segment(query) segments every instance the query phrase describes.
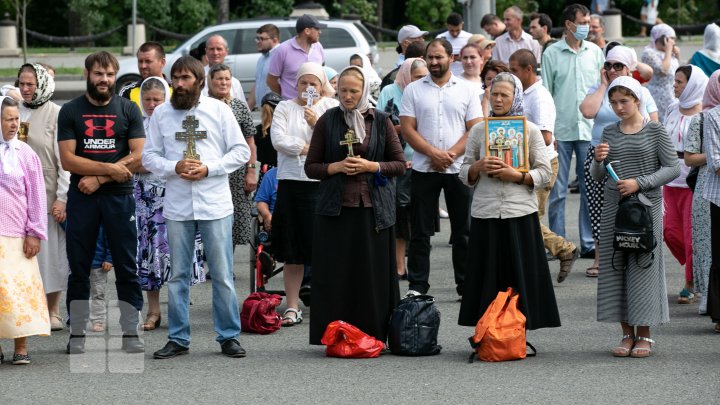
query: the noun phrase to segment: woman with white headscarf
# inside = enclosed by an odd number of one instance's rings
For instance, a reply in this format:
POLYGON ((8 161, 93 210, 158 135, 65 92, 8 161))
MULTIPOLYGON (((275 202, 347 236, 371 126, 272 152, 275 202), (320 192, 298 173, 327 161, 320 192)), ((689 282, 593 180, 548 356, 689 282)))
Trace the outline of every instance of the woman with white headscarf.
POLYGON ((650 66, 653 70, 653 74, 652 78, 646 85, 658 107, 658 116, 663 124, 666 113, 666 108, 674 101, 673 88, 674 73, 679 65, 679 61, 680 53, 679 49, 675 44, 676 34, 672 27, 666 24, 657 24, 651 30, 650 44, 645 47, 641 56, 642 62, 650 66))
MULTIPOLYGON (((546 187, 553 175, 543 136, 533 123, 526 121, 525 134, 528 150, 529 171, 521 172, 500 157, 486 154, 486 121, 481 121, 470 130, 463 162, 459 175, 460 180, 473 189, 471 213, 470 250, 458 323, 464 326, 474 326, 500 291, 504 291, 511 286, 518 292, 520 309, 526 317, 526 328, 530 330, 560 326, 560 320, 547 260, 540 226, 535 188, 546 187)), ((491 117, 523 116, 523 88, 519 79, 509 73, 499 73, 486 91, 490 93, 491 117)), ((506 142, 498 141, 499 145, 512 145, 508 139, 513 135, 509 130, 496 138, 505 137, 506 142)))
POLYGON ((305 174, 304 167, 314 130, 320 117, 329 109, 338 105, 338 101, 332 96, 336 93, 329 83, 322 67, 318 63, 309 62, 302 65, 298 71, 296 81, 297 98, 280 102, 275 109, 271 129, 271 137, 272 143, 278 154, 277 177, 278 181, 276 205, 272 218, 272 241, 275 258, 280 262, 284 262, 283 277, 288 308, 283 312, 283 326, 290 326, 303 321, 302 312, 299 307, 299 293, 303 279, 305 266, 313 266, 313 235, 315 212, 319 182, 305 174))
POLYGON ((647 357, 651 355, 653 341, 650 337, 650 327, 669 322, 669 315, 662 243, 657 243, 652 253, 627 255, 614 254, 613 241, 615 219, 621 198, 641 192, 652 205, 653 231, 656 241, 662 241, 662 220, 663 200, 661 188, 679 174, 678 160, 671 140, 662 124, 650 120, 641 113, 644 108, 640 84, 633 78, 621 75, 610 84, 608 91, 611 106, 620 119, 617 123, 606 126, 596 149, 590 172, 597 181, 606 177, 605 161, 613 161, 613 167, 620 180, 606 179, 599 242, 600 255, 597 297, 597 319, 601 322, 620 323, 622 331, 621 343, 611 351, 615 357, 647 357))
POLYGON ((709 23, 704 30, 704 43, 703 48, 696 52, 687 63, 700 67, 706 75, 711 76, 716 70, 720 69, 720 26, 714 23, 709 23))
MULTIPOLYGON (((166 181, 158 176, 140 167, 135 177, 133 192, 136 204, 136 216, 138 243, 137 259, 138 275, 142 290, 146 291, 148 304, 147 314, 142 327, 146 331, 154 330, 161 324, 160 290, 168 280, 171 274, 171 260, 167 237, 167 229, 163 214, 164 198, 166 181)), ((140 101, 144 127, 147 132, 154 108, 170 100, 171 91, 166 81, 161 77, 152 76, 144 80, 140 86, 140 101)), ((198 232, 196 236, 191 285, 205 281, 203 262, 203 248, 198 232)), ((102 321, 93 321, 93 331, 102 331, 104 326, 102 321)))
POLYGON ((56 140, 57 122, 60 106, 49 100, 54 94, 55 84, 53 78, 44 67, 38 64, 25 64, 20 69, 18 75, 18 83, 22 101, 20 108, 20 127, 25 129, 26 141, 40 159, 42 165, 46 195, 48 226, 47 240, 41 242, 42 247, 37 256, 46 296, 52 331, 62 330, 64 326, 63 320, 60 315, 61 293, 67 289, 69 266, 66 250, 66 238, 64 228, 66 213, 65 209, 66 205, 70 174, 61 167, 58 145, 56 140))
MULTIPOLYGON (((584 164, 585 178, 585 188, 587 193, 592 232, 595 243, 595 257, 593 265, 586 269, 586 277, 597 277, 599 256, 598 249, 598 242, 603 200, 603 191, 606 178, 596 182, 590 174, 590 166, 594 157, 594 150, 600 140, 603 130, 607 125, 617 122, 618 118, 610 106, 607 90, 609 83, 621 76, 630 76, 638 65, 637 56, 633 48, 622 46, 615 46, 608 52, 603 68, 600 72, 600 82, 589 89, 587 95, 579 107, 581 112, 585 118, 594 120, 592 131, 591 145, 586 156, 584 164)), ((641 87, 641 96, 645 101, 645 109, 641 111, 642 115, 658 122, 658 108, 647 88, 641 87)))
MULTIPOLYGON (((31 360, 27 349, 27 337, 35 335, 50 336, 50 323, 44 290, 36 256, 41 249, 40 240, 46 240, 47 230, 46 200, 41 162, 36 153, 26 144, 17 139, 19 120, 18 102, 8 97, 0 97, 0 200, 3 208, 0 212, 0 282, 0 339, 14 339, 15 347, 12 363, 18 365, 29 364, 31 360)), ((0 362, 5 357, 0 349, 0 362)))
POLYGON ((681 171, 680 175, 663 188, 664 210, 664 236, 665 242, 673 255, 681 265, 685 265, 685 284, 678 297, 678 304, 688 304, 697 300, 694 291, 692 247, 692 230, 691 219, 693 194, 687 185, 686 178, 690 169, 684 162, 684 145, 692 118, 702 111, 702 99, 709 79, 700 68, 692 65, 686 65, 678 68, 675 74, 674 95, 679 99, 668 107, 664 123, 677 152, 681 171))
POLYGON ((340 73, 338 83, 340 106, 329 110, 319 119, 314 131, 305 167, 308 177, 319 180, 313 249, 313 307, 310 329, 310 344, 319 344, 328 324, 336 320, 346 321, 381 341, 386 341, 390 315, 399 300, 399 288, 396 272, 394 226, 395 222, 395 177, 405 173, 404 154, 394 127, 388 115, 371 107, 368 100, 369 84, 363 70, 351 65, 340 73))

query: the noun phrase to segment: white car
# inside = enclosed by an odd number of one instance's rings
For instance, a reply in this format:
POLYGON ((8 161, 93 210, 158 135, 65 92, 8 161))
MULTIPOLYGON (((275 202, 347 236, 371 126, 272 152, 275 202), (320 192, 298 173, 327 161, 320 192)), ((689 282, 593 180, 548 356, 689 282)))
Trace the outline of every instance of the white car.
MULTIPOLYGON (((256 62, 260 55, 256 49, 256 31, 260 26, 270 23, 275 25, 280 29, 281 42, 296 35, 295 27, 296 19, 287 18, 285 19, 258 19, 244 20, 207 27, 166 55, 165 75, 169 78, 169 73, 173 63, 181 56, 188 55, 190 51, 213 35, 220 34, 227 40, 229 49, 225 62, 233 71, 233 76, 239 79, 245 91, 248 92, 254 83, 256 62)), ((366 54, 373 64, 380 62, 376 41, 360 21, 354 20, 328 19, 320 21, 328 26, 322 30, 320 41, 325 51, 325 64, 339 71, 348 65, 350 56, 354 54, 366 54)), ((126 84, 140 79, 136 57, 121 59, 117 77, 116 91, 118 91, 126 84)))

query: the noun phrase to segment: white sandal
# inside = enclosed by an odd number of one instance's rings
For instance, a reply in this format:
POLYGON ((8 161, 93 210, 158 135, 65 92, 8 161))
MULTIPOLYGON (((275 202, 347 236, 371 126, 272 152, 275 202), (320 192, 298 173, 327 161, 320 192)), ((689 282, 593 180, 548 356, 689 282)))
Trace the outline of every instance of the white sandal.
POLYGON ((652 345, 656 342, 648 337, 637 336, 635 341, 644 341, 649 343, 651 347, 644 348, 646 347, 634 347, 631 351, 630 356, 634 358, 644 358, 649 357, 652 353, 652 345))
POLYGON ((302 317, 302 311, 298 309, 292 308, 288 308, 283 312, 282 321, 282 326, 290 327, 291 326, 302 323, 303 318, 302 317), (288 314, 293 312, 294 316, 288 314))

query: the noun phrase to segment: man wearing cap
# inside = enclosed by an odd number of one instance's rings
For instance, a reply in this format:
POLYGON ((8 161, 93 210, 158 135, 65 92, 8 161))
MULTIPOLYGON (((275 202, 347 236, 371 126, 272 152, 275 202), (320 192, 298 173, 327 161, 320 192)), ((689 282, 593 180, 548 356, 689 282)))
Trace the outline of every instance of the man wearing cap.
POLYGON ((493 50, 496 45, 496 41, 486 38, 476 44, 482 49, 481 55, 483 58, 484 63, 486 63, 491 60, 492 60, 492 56, 493 50))
POLYGON ((255 108, 256 104, 259 106, 265 95, 271 92, 266 82, 269 66, 269 62, 274 51, 279 45, 280 36, 278 27, 272 24, 265 24, 256 30, 256 45, 257 49, 261 54, 256 64, 255 83, 250 91, 248 99, 248 105, 251 111, 255 108))
POLYGON ((528 49, 533 53, 537 60, 540 60, 541 54, 541 49, 539 43, 529 34, 523 31, 522 23, 523 17, 523 12, 518 6, 512 6, 504 11, 504 22, 508 31, 496 39, 497 43, 493 51, 493 59, 501 61, 508 65, 510 56, 516 51, 520 49, 528 49))
POLYGON ((398 35, 398 45, 396 49, 399 55, 396 63, 396 67, 399 67, 404 62, 405 58, 405 53, 410 43, 424 40, 423 37, 428 34, 428 31, 424 31, 420 30, 417 26, 413 25, 405 25, 399 30, 398 35))
POLYGON ((296 36, 283 42, 274 50, 267 76, 267 84, 272 91, 279 94, 285 99, 292 99, 297 96, 296 85, 296 74, 302 64, 308 62, 313 62, 323 65, 324 57, 324 50, 319 41, 322 28, 326 28, 327 24, 321 24, 316 17, 306 14, 297 19, 296 25, 296 36))

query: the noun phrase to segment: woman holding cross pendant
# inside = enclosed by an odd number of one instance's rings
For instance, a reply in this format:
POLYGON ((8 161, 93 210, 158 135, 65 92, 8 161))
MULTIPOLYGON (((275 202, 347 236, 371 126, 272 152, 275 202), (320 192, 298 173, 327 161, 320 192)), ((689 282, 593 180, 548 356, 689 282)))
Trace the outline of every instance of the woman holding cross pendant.
POLYGON ((278 168, 277 172, 278 184, 276 205, 272 219, 273 247, 277 261, 284 262, 283 277, 287 301, 287 308, 283 314, 283 326, 291 326, 302 321, 302 312, 299 308, 299 292, 303 279, 305 266, 312 266, 312 240, 318 182, 306 176, 303 167, 315 125, 321 115, 328 109, 338 105, 338 101, 333 98, 334 90, 328 82, 322 67, 315 63, 309 62, 302 65, 298 72, 296 86, 298 97, 280 102, 275 109, 271 129, 272 144, 278 153, 278 168))
POLYGON ((386 338, 389 318, 400 297, 396 268, 394 227, 396 210, 396 191, 395 178, 405 173, 405 159, 402 147, 389 115, 371 107, 368 100, 369 82, 360 68, 350 65, 339 74, 338 87, 341 105, 326 112, 318 121, 314 131, 304 169, 309 178, 321 180, 316 194, 318 201, 313 244, 313 309, 310 328, 310 344, 319 344, 327 326, 331 321, 342 320, 351 323, 370 335, 384 342, 386 338))

